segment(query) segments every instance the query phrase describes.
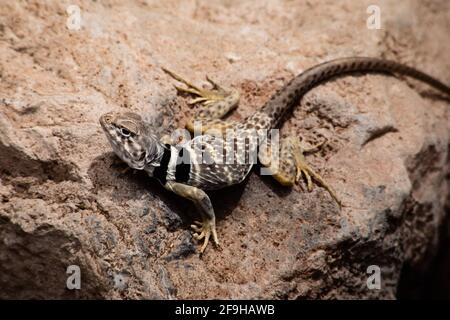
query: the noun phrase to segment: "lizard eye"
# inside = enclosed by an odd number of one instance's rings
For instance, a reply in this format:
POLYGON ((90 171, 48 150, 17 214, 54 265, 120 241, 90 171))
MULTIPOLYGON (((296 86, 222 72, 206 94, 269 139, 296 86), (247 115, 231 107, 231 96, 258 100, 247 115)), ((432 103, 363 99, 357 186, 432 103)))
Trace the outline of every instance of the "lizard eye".
POLYGON ((126 137, 129 137, 131 134, 131 132, 125 128, 121 128, 120 130, 122 135, 126 137))

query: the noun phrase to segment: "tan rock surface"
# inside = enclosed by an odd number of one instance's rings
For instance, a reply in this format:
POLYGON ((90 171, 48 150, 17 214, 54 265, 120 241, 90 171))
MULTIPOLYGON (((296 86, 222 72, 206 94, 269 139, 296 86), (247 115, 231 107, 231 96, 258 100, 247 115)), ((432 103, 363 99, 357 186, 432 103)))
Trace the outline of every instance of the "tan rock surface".
POLYGON ((450 5, 449 1, 380 1, 382 30, 369 30, 366 26, 368 1, 96 1, 77 1, 81 10, 81 30, 67 29, 69 1, 0 1, 0 298, 358 298, 394 298, 402 268, 424 269, 434 253, 449 197, 450 105, 444 100, 435 97, 427 86, 382 75, 361 75, 336 79, 309 92, 282 129, 312 143, 328 137, 329 143, 322 152, 307 158, 332 185, 346 206, 340 212, 323 188, 307 193, 301 185, 290 190, 281 188, 268 177, 259 177, 256 170, 243 185, 212 193, 223 250, 210 247, 202 258, 195 253, 196 246, 188 227, 197 214, 188 202, 168 193, 142 173, 121 174, 97 118, 109 110, 129 110, 140 113, 164 132, 182 126, 190 110, 184 98, 177 96, 173 83, 159 68, 163 65, 202 84, 206 73, 224 85, 237 87, 242 93, 241 105, 232 117, 240 120, 254 111, 294 75, 315 64, 337 57, 356 55, 385 57, 416 66, 450 84, 449 39, 450 5), (66 267, 73 264, 81 266, 82 290, 66 290, 66 267), (382 290, 367 290, 367 266, 379 265, 382 272, 382 290))

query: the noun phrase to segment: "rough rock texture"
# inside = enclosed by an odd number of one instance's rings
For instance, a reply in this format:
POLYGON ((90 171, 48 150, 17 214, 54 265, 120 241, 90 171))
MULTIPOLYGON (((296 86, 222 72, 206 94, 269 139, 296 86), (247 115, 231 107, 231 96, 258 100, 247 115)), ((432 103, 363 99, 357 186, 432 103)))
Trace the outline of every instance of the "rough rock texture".
POLYGON ((242 119, 263 104, 279 87, 306 68, 329 59, 353 55, 386 57, 416 66, 450 84, 449 1, 380 1, 382 30, 368 30, 366 8, 374 1, 260 1, 256 0, 190 1, 75 1, 81 8, 82 29, 70 31, 66 25, 70 1, 14 1, 0 0, 0 298, 290 298, 395 298, 402 269, 418 275, 426 271, 436 252, 439 236, 449 203, 450 141, 450 105, 424 84, 382 75, 361 75, 336 79, 309 92, 281 130, 303 137, 308 144, 328 137, 329 143, 323 151, 307 158, 337 191, 346 206, 340 211, 321 187, 308 194, 300 184, 291 190, 280 187, 268 177, 259 177, 256 169, 242 185, 213 193, 222 251, 210 246, 202 258, 195 251, 197 247, 188 228, 197 213, 191 204, 171 194, 141 173, 122 173, 98 123, 98 117, 109 110, 138 111, 162 131, 182 127, 191 108, 177 95, 172 82, 159 68, 163 65, 202 84, 206 73, 221 83, 241 89, 241 106, 231 118, 242 119), (82 290, 66 290, 66 267, 73 264, 81 266, 82 290), (379 265, 382 273, 381 290, 369 290, 366 285, 368 265, 379 265))

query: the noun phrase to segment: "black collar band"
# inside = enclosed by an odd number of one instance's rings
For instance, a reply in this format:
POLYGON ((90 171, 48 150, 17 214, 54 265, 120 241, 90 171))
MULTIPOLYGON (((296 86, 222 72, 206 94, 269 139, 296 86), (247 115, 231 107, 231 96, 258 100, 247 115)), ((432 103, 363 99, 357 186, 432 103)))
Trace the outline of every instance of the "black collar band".
POLYGON ((160 164, 160 166, 156 167, 154 171, 153 172, 153 176, 160 181, 163 185, 165 184, 167 180, 166 181, 168 166, 170 161, 171 155, 171 147, 169 144, 165 144, 164 147, 164 151, 160 164))

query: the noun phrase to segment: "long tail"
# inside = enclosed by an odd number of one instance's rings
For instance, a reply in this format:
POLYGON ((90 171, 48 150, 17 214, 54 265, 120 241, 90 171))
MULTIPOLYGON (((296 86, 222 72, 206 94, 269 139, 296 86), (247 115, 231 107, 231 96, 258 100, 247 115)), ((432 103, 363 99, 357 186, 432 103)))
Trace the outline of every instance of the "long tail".
POLYGON ((280 120, 285 112, 298 103, 302 96, 315 86, 324 81, 336 76, 357 72, 388 72, 400 74, 412 77, 422 81, 436 88, 450 96, 450 87, 427 74, 416 69, 397 62, 377 58, 363 57, 347 57, 333 60, 319 64, 308 69, 293 79, 285 86, 280 90, 264 105, 260 111, 270 116, 274 126, 280 120))

